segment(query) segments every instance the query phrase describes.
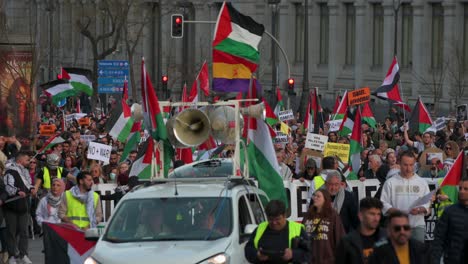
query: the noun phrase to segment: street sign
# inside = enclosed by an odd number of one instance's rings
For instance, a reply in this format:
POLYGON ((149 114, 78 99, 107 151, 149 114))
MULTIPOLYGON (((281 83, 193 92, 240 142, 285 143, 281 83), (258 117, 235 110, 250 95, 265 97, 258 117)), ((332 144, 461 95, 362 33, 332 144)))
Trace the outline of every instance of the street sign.
MULTIPOLYGON (((129 62, 125 60, 100 60, 98 63, 98 93, 114 93, 118 94, 123 92, 123 89, 125 77, 129 80, 129 62)), ((128 89, 131 94, 130 82, 128 82, 129 89, 128 89)))

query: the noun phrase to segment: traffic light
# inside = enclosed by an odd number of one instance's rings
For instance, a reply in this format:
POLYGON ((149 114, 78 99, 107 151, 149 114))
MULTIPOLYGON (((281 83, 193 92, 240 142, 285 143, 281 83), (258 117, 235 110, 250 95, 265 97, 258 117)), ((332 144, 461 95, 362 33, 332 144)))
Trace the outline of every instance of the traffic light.
POLYGON ((184 20, 183 15, 179 14, 173 14, 171 17, 171 37, 174 38, 182 38, 183 36, 183 28, 184 20))
POLYGON ((162 81, 162 85, 163 89, 167 89, 168 77, 167 75, 163 75, 161 79, 162 81))
POLYGON ((287 81, 288 85, 288 90, 290 91, 294 91, 294 84, 295 82, 293 78, 289 78, 287 81))

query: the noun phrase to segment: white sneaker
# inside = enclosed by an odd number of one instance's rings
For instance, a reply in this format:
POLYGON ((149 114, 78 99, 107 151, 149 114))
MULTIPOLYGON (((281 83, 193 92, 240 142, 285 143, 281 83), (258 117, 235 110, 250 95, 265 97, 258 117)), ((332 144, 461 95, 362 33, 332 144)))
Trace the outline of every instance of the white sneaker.
POLYGON ((32 262, 26 254, 24 257, 23 255, 23 258, 19 259, 23 262, 21 263, 28 264, 32 264, 32 262))
POLYGON ((16 258, 13 256, 8 259, 8 264, 17 264, 16 258))

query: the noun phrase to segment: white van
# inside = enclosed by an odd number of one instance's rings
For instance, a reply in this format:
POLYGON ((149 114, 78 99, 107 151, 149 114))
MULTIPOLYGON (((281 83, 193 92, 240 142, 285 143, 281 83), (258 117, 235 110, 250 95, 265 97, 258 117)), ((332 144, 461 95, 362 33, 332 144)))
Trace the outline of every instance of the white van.
POLYGON ((155 263, 177 264, 192 263, 218 264, 225 263, 248 263, 244 256, 244 248, 251 234, 258 224, 266 220, 264 207, 268 201, 267 195, 256 187, 251 180, 219 178, 179 179, 170 178, 163 182, 153 183, 146 187, 142 187, 124 196, 115 209, 100 237, 97 229, 90 229, 85 233, 88 240, 98 240, 94 251, 90 257, 86 260, 86 264, 98 263, 102 264, 155 263))

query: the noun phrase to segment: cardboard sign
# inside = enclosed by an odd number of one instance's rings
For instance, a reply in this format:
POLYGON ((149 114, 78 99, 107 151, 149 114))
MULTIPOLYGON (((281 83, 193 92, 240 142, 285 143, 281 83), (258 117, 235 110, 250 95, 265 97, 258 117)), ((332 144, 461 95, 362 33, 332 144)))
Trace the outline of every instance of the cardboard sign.
POLYGON ((286 110, 284 111, 280 111, 278 114, 278 116, 279 120, 285 122, 283 121, 292 120, 295 118, 292 110, 286 110))
POLYGON ((105 162, 109 162, 110 156, 112 150, 112 146, 107 145, 94 142, 90 142, 89 144, 87 156, 88 159, 99 160, 105 162))
POLYGON ((328 142, 328 136, 319 135, 319 134, 308 133, 306 138, 305 147, 306 148, 312 149, 320 151, 323 151, 324 148, 326 143, 328 142))
POLYGON ((330 127, 328 131, 330 132, 334 132, 339 131, 341 125, 343 121, 343 119, 339 119, 341 120, 332 120, 328 122, 330 127))
POLYGON ((78 119, 78 124, 81 126, 86 125, 86 126, 90 125, 90 118, 82 118, 78 119))
POLYGON ((363 104, 370 101, 370 89, 367 87, 365 87, 360 89, 354 90, 348 93, 348 101, 349 105, 356 105, 363 104))
POLYGON ((50 136, 54 135, 57 129, 55 125, 51 124, 52 125, 46 124, 44 124, 39 126, 39 132, 41 136, 50 136))
POLYGON ((350 144, 333 143, 329 142, 325 144, 324 154, 325 158, 327 156, 336 156, 340 158, 343 162, 347 162, 349 159, 350 144))

